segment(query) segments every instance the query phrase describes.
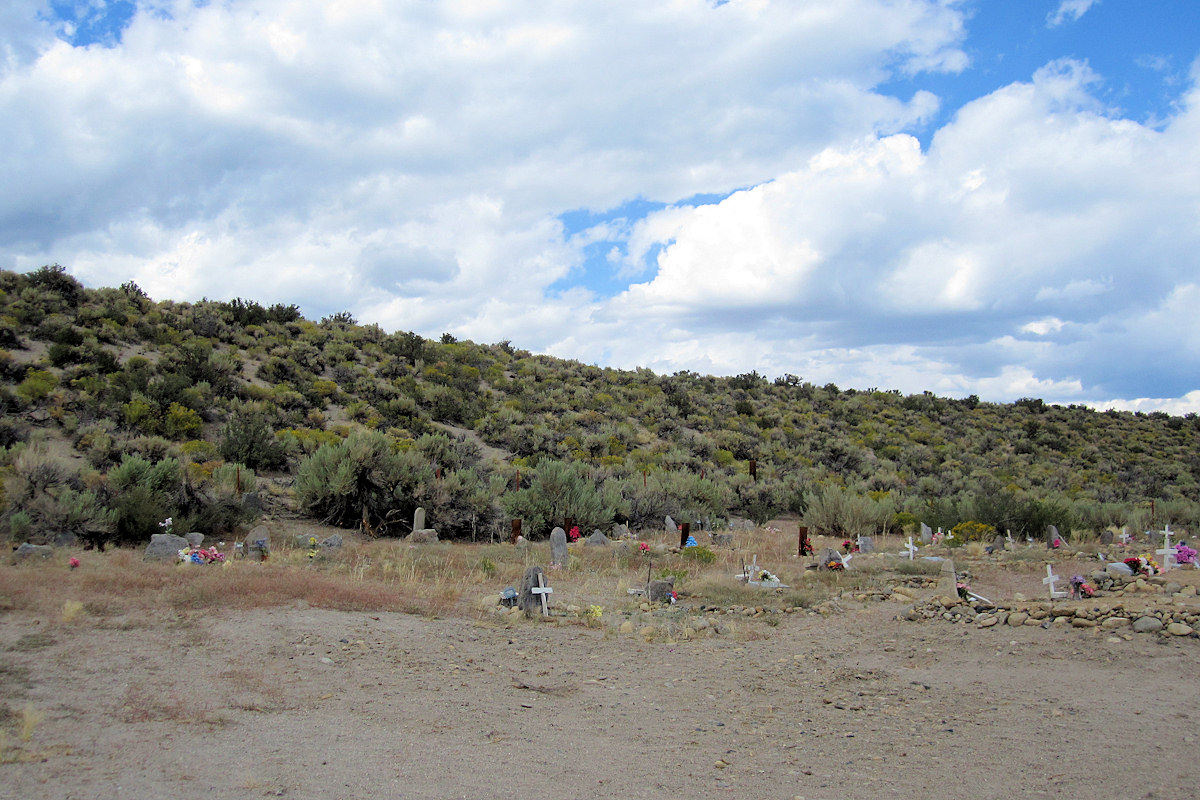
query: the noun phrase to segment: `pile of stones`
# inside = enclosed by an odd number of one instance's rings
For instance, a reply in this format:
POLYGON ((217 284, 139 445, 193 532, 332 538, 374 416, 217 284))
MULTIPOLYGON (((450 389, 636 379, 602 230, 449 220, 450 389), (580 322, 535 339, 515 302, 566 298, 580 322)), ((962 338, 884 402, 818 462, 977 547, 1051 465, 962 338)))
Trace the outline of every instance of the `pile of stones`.
POLYGON ((1200 608, 1162 608, 1126 606, 1122 603, 1086 606, 1069 605, 1061 602, 1016 602, 1006 605, 993 605, 976 601, 968 603, 955 598, 939 596, 910 606, 899 618, 911 621, 934 620, 972 624, 980 628, 1005 626, 1092 628, 1116 632, 1128 629, 1136 633, 1162 633, 1180 637, 1200 638, 1196 630, 1200 622, 1200 608))

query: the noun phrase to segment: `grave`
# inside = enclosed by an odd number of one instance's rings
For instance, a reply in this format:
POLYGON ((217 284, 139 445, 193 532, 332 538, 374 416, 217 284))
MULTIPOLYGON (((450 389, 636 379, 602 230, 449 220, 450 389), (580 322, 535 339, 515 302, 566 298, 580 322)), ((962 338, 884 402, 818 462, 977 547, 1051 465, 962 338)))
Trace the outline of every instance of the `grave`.
POLYGON ((918 549, 917 545, 914 545, 912 537, 910 536, 905 547, 909 561, 913 560, 918 549))
POLYGON ((665 530, 671 533, 676 534, 678 533, 678 526, 670 515, 665 517, 664 525, 665 523, 665 530))
MULTIPOLYGON (((920 525, 920 543, 923 545, 930 545, 933 541, 933 531, 929 526, 922 522, 920 525)), ((909 541, 909 545, 912 546, 912 539, 910 536, 909 541)))
POLYGON ((436 530, 426 527, 426 513, 424 507, 418 507, 414 513, 412 533, 407 537, 410 543, 420 544, 438 542, 438 536, 436 530))
POLYGON ((941 563, 937 587, 938 594, 949 597, 954 598, 958 597, 957 581, 957 575, 953 560, 947 559, 941 563))
POLYGON ((517 599, 517 604, 525 613, 527 617, 531 617, 545 601, 546 590, 544 571, 540 566, 531 566, 525 571, 517 599))
POLYGON ((555 527, 552 532, 550 537, 551 559, 551 566, 555 568, 565 567, 569 564, 570 555, 567 542, 566 533, 561 527, 555 527))
POLYGON ((674 576, 670 576, 660 580, 650 580, 647 587, 647 593, 648 599, 652 602, 674 602, 674 576))
POLYGON ((1050 597, 1052 600, 1068 597, 1068 591, 1056 590, 1055 584, 1062 579, 1053 573, 1052 569, 1052 565, 1047 564, 1046 570, 1047 572, 1047 577, 1043 579, 1043 583, 1048 586, 1050 597))
POLYGON ((1109 545, 1113 544, 1114 538, 1112 531, 1106 530, 1100 534, 1099 541, 1101 545, 1109 545))
POLYGON ((814 549, 809 534, 809 528, 805 526, 799 526, 798 542, 799 556, 801 557, 814 554, 814 549))
POLYGON ((861 554, 870 554, 875 552, 874 539, 872 536, 858 536, 857 541, 858 549, 861 554))
POLYGON ((585 540, 585 545, 590 546, 608 546, 610 542, 609 538, 603 534, 600 530, 594 530, 592 534, 585 540))
POLYGON ((1157 554, 1162 556, 1161 563, 1162 571, 1166 572, 1178 566, 1174 547, 1170 544, 1170 539, 1173 534, 1169 529, 1169 526, 1165 526, 1165 530, 1161 532, 1164 543, 1164 547, 1155 551, 1157 554))

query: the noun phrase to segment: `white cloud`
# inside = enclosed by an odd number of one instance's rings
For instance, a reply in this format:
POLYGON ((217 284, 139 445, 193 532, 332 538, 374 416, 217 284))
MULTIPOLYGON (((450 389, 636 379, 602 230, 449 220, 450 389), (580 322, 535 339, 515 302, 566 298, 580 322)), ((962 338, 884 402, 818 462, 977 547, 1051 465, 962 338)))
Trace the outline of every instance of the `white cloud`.
POLYGON ((1047 26, 1052 27, 1057 27, 1069 22, 1075 22, 1085 14, 1092 6, 1097 4, 1099 0, 1061 0, 1057 10, 1047 15, 1047 26))

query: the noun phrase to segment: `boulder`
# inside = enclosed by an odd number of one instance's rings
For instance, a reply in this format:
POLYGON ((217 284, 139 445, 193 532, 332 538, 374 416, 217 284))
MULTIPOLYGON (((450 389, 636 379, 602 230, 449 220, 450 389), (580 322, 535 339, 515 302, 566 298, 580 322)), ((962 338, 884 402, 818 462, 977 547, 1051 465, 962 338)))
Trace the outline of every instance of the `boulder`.
POLYGON ((13 557, 14 561, 22 561, 33 558, 49 559, 53 556, 54 552, 53 548, 47 545, 34 545, 27 542, 20 545, 13 553, 13 557))
POLYGON ((836 550, 827 547, 823 549, 817 558, 816 564, 819 569, 825 570, 830 568, 829 565, 835 562, 841 565, 842 559, 841 554, 836 550))
POLYGON ((339 534, 333 534, 320 542, 319 545, 321 549, 337 549, 343 547, 343 537, 339 534))
POLYGON ((187 548, 189 544, 186 538, 173 534, 160 533, 151 535, 151 541, 144 552, 143 561, 160 561, 173 562, 178 560, 180 550, 187 548))
POLYGON ((600 531, 596 529, 585 541, 585 545, 592 546, 608 546, 610 542, 609 538, 600 531))
POLYGON ((1164 627, 1162 621, 1155 617, 1147 615, 1139 618, 1133 622, 1132 626, 1134 631, 1140 633, 1152 633, 1160 631, 1164 627))
POLYGON ((204 539, 204 534, 197 532, 189 532, 184 535, 184 537, 187 541, 189 546, 193 548, 198 548, 202 546, 204 539))
POLYGON ((1132 569, 1127 565, 1122 562, 1110 562, 1105 565, 1105 572, 1109 575, 1115 577, 1131 577, 1133 573, 1132 569))
POLYGON ((653 580, 649 582, 647 594, 650 602, 669 602, 674 588, 674 577, 671 576, 664 579, 658 580, 653 580))
POLYGON ((406 537, 406 541, 412 544, 429 544, 439 542, 439 537, 435 529, 423 528, 414 530, 406 537))

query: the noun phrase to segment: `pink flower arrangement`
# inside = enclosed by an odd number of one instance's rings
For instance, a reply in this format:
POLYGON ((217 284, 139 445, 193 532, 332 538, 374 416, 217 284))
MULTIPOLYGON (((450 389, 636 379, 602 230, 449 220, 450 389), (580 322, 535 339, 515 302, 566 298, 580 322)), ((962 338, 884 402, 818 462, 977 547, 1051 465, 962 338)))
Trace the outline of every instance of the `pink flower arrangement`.
POLYGON ((639 552, 642 554, 648 554, 650 551, 650 546, 645 542, 640 542, 638 546, 639 552))
POLYGON ((1197 550, 1185 544, 1181 543, 1174 547, 1177 563, 1181 564, 1195 564, 1197 557, 1197 550))
POLYGON ((573 526, 568 533, 568 537, 571 542, 576 542, 580 538, 581 534, 580 530, 578 526, 573 526))
POLYGON ((71 557, 68 563, 70 569, 74 570, 80 566, 80 560, 76 557, 71 557))

